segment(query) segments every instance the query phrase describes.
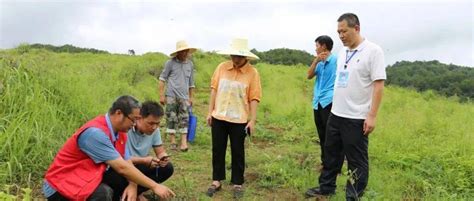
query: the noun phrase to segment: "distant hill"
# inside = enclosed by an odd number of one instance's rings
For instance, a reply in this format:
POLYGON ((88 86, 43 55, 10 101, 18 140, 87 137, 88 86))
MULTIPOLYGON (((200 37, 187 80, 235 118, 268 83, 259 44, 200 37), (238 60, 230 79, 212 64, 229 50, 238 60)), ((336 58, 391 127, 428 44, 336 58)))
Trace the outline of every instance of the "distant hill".
POLYGON ((474 99, 474 68, 464 67, 451 64, 443 64, 436 60, 431 61, 417 61, 413 62, 405 61, 401 61, 387 67, 387 84, 391 84, 406 87, 413 88, 419 91, 423 91, 431 89, 445 96, 456 96, 460 97, 461 101, 472 100, 474 99))
POLYGON ((314 56, 305 51, 293 49, 283 48, 279 48, 261 52, 257 51, 256 49, 252 49, 251 52, 252 52, 258 56, 262 59, 256 62, 263 62, 271 64, 282 65, 298 65, 296 64, 310 65, 312 61, 314 56))
POLYGON ((44 49, 55 52, 59 52, 76 53, 86 52, 104 54, 108 54, 109 52, 92 48, 84 48, 78 47, 68 44, 60 46, 55 46, 47 44, 41 44, 35 43, 37 44, 25 45, 28 46, 30 48, 40 49, 44 49))

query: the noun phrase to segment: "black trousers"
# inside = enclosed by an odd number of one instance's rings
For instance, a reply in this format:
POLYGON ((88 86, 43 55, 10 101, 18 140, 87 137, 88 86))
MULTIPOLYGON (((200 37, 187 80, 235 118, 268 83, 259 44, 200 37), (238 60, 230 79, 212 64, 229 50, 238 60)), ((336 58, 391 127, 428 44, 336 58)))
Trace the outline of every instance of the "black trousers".
POLYGON ((238 185, 242 185, 244 182, 245 160, 245 153, 244 144, 246 135, 245 128, 246 124, 231 123, 213 118, 212 121, 212 126, 211 130, 212 134, 212 159, 213 175, 213 179, 218 181, 225 180, 225 160, 227 144, 228 138, 230 138, 231 152, 231 165, 232 169, 231 176, 231 183, 238 185))
POLYGON ((323 170, 319 178, 320 188, 324 193, 331 193, 335 191, 336 187, 336 180, 338 172, 344 160, 343 157, 345 155, 348 162, 348 168, 350 171, 350 177, 354 180, 348 179, 346 186, 346 198, 351 199, 361 197, 367 185, 369 173, 368 170, 368 137, 363 134, 363 119, 350 119, 337 116, 331 113, 328 120, 326 135, 326 141, 324 146, 325 154, 323 170))
POLYGON ((314 122, 316 126, 317 130, 317 133, 319 138, 321 151, 321 161, 324 165, 324 147, 326 136, 326 127, 329 115, 332 107, 332 103, 328 105, 324 108, 322 108, 321 104, 318 103, 318 109, 316 110, 313 109, 314 118, 314 122))
MULTIPOLYGON (((123 192, 129 183, 127 179, 121 175, 111 168, 104 173, 102 182, 110 186, 113 190, 113 200, 116 201, 120 200, 121 195, 122 196, 123 192)), ((137 169, 138 169, 145 175, 156 182, 161 183, 165 181, 173 175, 174 169, 172 164, 168 162, 168 165, 164 167, 154 168, 150 168, 145 165, 135 165, 137 169)), ((139 185, 137 191, 137 195, 139 195, 149 189, 139 185)))
MULTIPOLYGON (((112 188, 107 185, 108 184, 101 183, 95 190, 88 198, 87 201, 112 201, 113 193, 113 192, 112 188)), ((58 192, 55 193, 46 199, 49 201, 68 201, 68 199, 63 196, 58 192)))

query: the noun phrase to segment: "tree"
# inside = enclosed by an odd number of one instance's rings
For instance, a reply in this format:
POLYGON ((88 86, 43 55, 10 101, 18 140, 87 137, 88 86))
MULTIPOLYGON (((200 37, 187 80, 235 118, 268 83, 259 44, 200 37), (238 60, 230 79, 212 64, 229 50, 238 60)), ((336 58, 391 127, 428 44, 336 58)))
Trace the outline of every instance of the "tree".
POLYGON ((280 48, 276 49, 272 49, 267 51, 262 52, 258 52, 255 48, 250 51, 260 57, 261 60, 256 62, 264 62, 272 64, 281 65, 298 65, 296 64, 310 65, 312 61, 313 57, 312 55, 304 51, 300 50, 291 49, 285 48, 280 48))
POLYGON ((457 66, 452 64, 449 65, 441 63, 436 60, 431 61, 416 61, 412 62, 404 61, 397 62, 393 65, 387 67, 387 85, 391 84, 406 87, 414 88, 420 91, 432 89, 445 96, 460 96, 462 101, 474 99, 474 68, 457 66))
POLYGON ((39 43, 35 44, 29 45, 30 48, 37 49, 44 49, 55 52, 59 52, 76 53, 87 52, 99 54, 108 54, 108 52, 103 50, 100 50, 92 48, 84 48, 76 47, 72 45, 68 44, 61 46, 55 46, 48 44, 37 44, 39 43))

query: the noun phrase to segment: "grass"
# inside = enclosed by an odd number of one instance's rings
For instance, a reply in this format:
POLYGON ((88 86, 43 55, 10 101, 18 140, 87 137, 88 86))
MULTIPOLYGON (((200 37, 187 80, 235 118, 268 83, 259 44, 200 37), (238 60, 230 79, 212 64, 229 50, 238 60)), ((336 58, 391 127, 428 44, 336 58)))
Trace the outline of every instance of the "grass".
MULTIPOLYGON (((0 200, 21 198, 33 197, 41 198, 41 183, 43 175, 55 154, 65 141, 80 125, 97 115, 105 113, 114 99, 123 94, 130 94, 142 100, 158 100, 157 78, 167 57, 159 53, 151 53, 141 56, 134 56, 84 53, 76 54, 56 53, 23 47, 0 52, 0 178, 0 200)), ((470 103, 460 103, 454 98, 441 97, 430 91, 421 93, 397 87, 388 86, 384 92, 383 103, 378 115, 376 130, 371 134, 369 147, 370 175, 367 191, 363 200, 467 200, 474 198, 474 117, 474 105, 470 103)), ((312 114, 311 101, 313 82, 304 78, 307 68, 303 66, 279 66, 260 63, 256 65, 262 79, 263 97, 259 106, 257 130, 251 139, 246 141, 246 179, 244 200, 302 200, 306 189, 317 185, 317 169, 320 155, 312 114)), ((209 81, 216 66, 227 58, 215 54, 198 52, 194 55, 196 90, 194 112, 198 117, 197 137, 187 153, 171 152, 176 173, 165 184, 176 192, 179 199, 190 200, 211 200, 204 194, 211 181, 211 147, 210 128, 205 125, 209 92, 209 81)), ((216 200, 231 200, 231 187, 227 179, 222 190, 215 195, 216 200)), ((330 200, 344 200, 344 186, 347 175, 342 175, 338 180, 337 194, 330 200)), ((230 168, 230 155, 228 150, 227 164, 230 168)))

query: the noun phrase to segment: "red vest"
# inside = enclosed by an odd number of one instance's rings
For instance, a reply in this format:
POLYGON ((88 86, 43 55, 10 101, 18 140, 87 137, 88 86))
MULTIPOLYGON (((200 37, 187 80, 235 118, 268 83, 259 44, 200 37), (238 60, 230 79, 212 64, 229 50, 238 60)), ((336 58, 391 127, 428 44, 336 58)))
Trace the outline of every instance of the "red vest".
MULTIPOLYGON (((87 128, 93 127, 101 129, 109 138, 113 145, 112 136, 107 125, 105 116, 101 115, 88 122, 80 128, 70 137, 59 151, 53 161, 46 173, 45 178, 49 184, 63 196, 72 200, 86 200, 100 184, 107 165, 103 163, 96 164, 92 159, 79 148, 78 143, 78 137, 87 128)), ((119 136, 115 144, 116 150, 124 157, 126 141, 127 137, 126 132, 119 132, 119 136)))

